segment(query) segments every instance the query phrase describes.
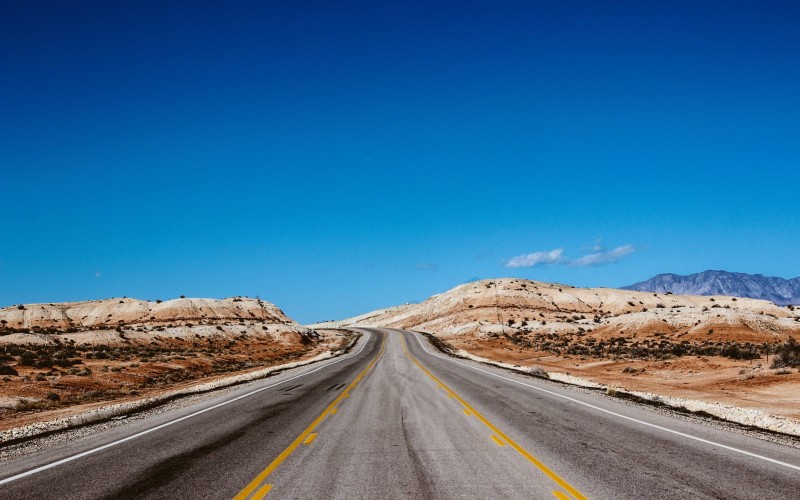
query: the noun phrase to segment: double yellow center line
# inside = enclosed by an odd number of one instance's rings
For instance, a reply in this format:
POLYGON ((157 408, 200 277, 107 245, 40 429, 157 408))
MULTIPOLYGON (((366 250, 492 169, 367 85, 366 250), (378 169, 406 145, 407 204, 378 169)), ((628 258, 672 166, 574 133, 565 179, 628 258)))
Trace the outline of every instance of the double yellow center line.
POLYGON ((380 351, 370 363, 326 409, 276 458, 243 489, 235 496, 233 500, 261 500, 270 490, 273 484, 262 484, 273 471, 284 461, 289 457, 300 444, 310 444, 318 435, 312 431, 324 420, 326 416, 336 414, 339 403, 345 398, 349 397, 350 393, 375 365, 384 352, 385 348, 386 337, 384 337, 380 351))
MULTIPOLYGON (((338 410, 338 406, 344 398, 348 398, 350 394, 376 364, 385 351, 386 337, 384 337, 379 353, 368 365, 328 407, 277 457, 243 489, 235 496, 233 500, 259 500, 265 497, 272 488, 272 484, 264 483, 268 476, 302 444, 310 444, 318 435, 314 431, 327 416, 335 414, 338 410)), ((409 353, 402 333, 400 337, 403 351, 410 360, 415 364, 447 393, 449 398, 457 400, 462 406, 464 414, 468 416, 474 416, 492 432, 491 439, 500 446, 510 446, 569 494, 571 498, 561 491, 552 491, 553 495, 560 500, 587 500, 585 496, 559 476, 498 428, 434 375, 409 353)))
MULTIPOLYGON (((410 360, 414 363, 435 382, 443 389, 447 392, 449 397, 457 400, 463 406, 463 410, 466 415, 475 417, 494 433, 491 438, 494 442, 500 446, 509 445, 538 469, 571 495, 575 500, 587 500, 585 496, 550 469, 521 446, 510 438, 440 380, 436 377, 415 358, 410 353, 406 347, 405 341, 402 332, 400 335, 403 351, 410 360)), ((553 495, 558 499, 569 498, 560 491, 553 491, 553 495)))

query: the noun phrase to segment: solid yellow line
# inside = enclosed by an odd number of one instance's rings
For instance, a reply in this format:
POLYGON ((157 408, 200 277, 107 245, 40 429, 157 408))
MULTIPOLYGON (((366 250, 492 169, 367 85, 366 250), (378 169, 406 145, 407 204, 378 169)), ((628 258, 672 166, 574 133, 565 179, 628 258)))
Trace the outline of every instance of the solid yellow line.
POLYGON ((338 408, 334 407, 335 408, 332 408, 329 412, 330 415, 332 415, 338 412, 338 408))
MULTIPOLYGON (((379 353, 348 387, 345 391, 338 396, 297 438, 256 477, 243 489, 234 497, 234 500, 244 500, 301 444, 321 422, 339 403, 356 382, 366 374, 375 364, 384 352, 385 346, 385 336, 379 353)), ((265 495, 269 490, 269 487, 264 492, 265 495)), ((259 489, 260 493, 266 486, 259 489)))
POLYGON ((251 497, 251 500, 262 500, 271 489, 272 488, 272 484, 267 484, 263 486, 251 497))
POLYGON ((557 499, 562 500, 570 500, 568 496, 562 492, 560 491, 552 491, 552 493, 557 499))
POLYGON ((495 435, 491 435, 491 438, 497 445, 502 446, 506 446, 506 443, 504 442, 496 436, 495 435))
POLYGON ((463 406, 471 411, 480 421, 530 462, 537 468, 560 486, 566 490, 577 500, 588 500, 585 496, 537 459, 495 426, 487 419, 453 391, 445 385, 429 371, 415 358, 405 349, 405 343, 404 338, 401 333, 400 338, 407 356, 422 370, 460 402, 463 406))
POLYGON ((312 443, 316 438, 319 435, 316 433, 311 433, 306 439, 303 444, 308 445, 312 443))
POLYGON ((472 416, 472 414, 467 408, 463 408, 463 412, 468 416, 472 416))

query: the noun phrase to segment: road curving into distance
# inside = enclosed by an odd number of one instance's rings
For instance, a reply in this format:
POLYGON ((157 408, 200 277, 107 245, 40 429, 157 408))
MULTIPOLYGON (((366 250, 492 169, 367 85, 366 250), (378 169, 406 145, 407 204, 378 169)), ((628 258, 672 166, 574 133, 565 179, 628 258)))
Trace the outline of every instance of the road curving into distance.
POLYGON ((229 498, 242 499, 275 498, 303 499, 324 498, 558 498, 795 498, 800 488, 800 450, 575 389, 442 355, 417 334, 389 329, 359 329, 365 334, 356 350, 347 356, 300 368, 230 390, 190 406, 138 420, 2 463, 0 470, 0 498, 229 498))

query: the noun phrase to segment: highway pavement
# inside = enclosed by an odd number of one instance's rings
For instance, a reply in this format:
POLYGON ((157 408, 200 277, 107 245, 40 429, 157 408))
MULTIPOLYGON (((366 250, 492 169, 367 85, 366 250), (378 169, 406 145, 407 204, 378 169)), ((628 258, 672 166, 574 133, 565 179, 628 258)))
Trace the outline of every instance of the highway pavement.
POLYGON ((250 499, 497 498, 581 499, 586 498, 800 498, 800 448, 783 445, 598 395, 437 353, 419 334, 387 329, 361 329, 362 340, 352 353, 235 388, 192 405, 138 420, 0 463, 0 498, 221 498, 250 499))

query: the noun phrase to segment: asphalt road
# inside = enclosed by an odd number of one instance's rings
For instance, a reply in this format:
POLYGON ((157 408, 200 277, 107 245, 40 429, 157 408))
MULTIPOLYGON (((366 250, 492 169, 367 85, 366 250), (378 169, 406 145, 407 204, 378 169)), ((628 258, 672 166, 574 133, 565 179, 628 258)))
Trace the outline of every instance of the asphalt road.
POLYGON ((394 330, 363 329, 364 337, 355 351, 347 356, 297 369, 240 387, 198 403, 90 435, 0 464, 0 499, 79 498, 385 498, 649 498, 800 498, 800 449, 666 415, 653 410, 441 355, 416 334, 394 330))

